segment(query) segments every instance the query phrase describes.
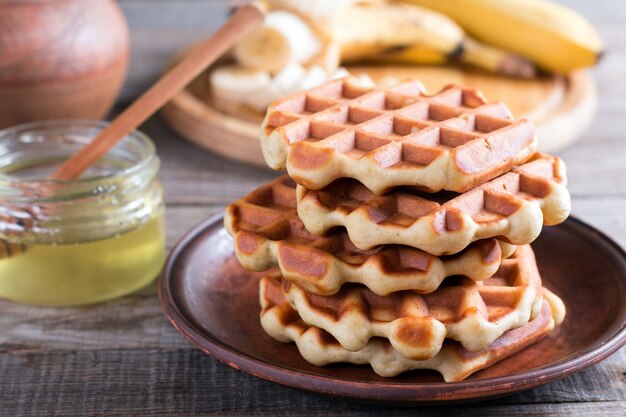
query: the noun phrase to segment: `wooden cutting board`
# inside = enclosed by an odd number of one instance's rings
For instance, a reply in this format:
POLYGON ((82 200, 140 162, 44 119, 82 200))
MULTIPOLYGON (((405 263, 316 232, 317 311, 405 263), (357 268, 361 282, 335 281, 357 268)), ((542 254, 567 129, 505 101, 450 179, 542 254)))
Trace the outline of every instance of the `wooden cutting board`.
MULTIPOLYGON (((432 94, 447 84, 454 83, 481 89, 489 100, 500 100, 505 102, 516 118, 525 117, 536 123, 538 128, 539 150, 551 153, 557 152, 577 140, 593 118, 597 103, 597 94, 593 79, 588 72, 579 72, 564 76, 547 76, 530 80, 515 79, 462 68, 431 66, 357 66, 348 68, 353 75, 369 74, 375 82, 384 84, 396 79, 419 78, 432 94)), ((212 106, 208 78, 209 69, 202 74, 185 89, 178 94, 162 109, 161 114, 166 123, 179 134, 203 148, 226 158, 257 166, 266 167, 260 148, 258 136, 262 116, 243 108, 234 115, 225 113, 212 106)))

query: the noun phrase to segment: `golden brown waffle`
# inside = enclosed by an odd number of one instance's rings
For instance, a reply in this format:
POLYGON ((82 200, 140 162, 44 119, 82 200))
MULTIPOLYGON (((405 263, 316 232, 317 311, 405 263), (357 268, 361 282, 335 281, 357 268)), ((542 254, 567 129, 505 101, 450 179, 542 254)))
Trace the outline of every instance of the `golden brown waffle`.
POLYGON ((262 278, 260 283, 261 323, 265 331, 276 340, 283 342, 295 342, 300 353, 309 363, 319 366, 340 362, 359 364, 370 364, 377 374, 384 377, 392 377, 406 371, 418 369, 432 369, 440 372, 446 382, 460 381, 472 374, 514 354, 542 338, 561 322, 565 314, 565 309, 561 299, 543 288, 545 299, 537 316, 522 327, 506 332, 491 345, 478 352, 470 352, 456 342, 447 340, 437 354, 430 359, 419 361, 409 359, 395 350, 387 340, 380 338, 373 338, 359 351, 350 351, 344 348, 327 332, 319 328, 306 324, 286 300, 281 287, 279 274, 262 278))
POLYGON ((472 244, 465 250, 454 256, 438 257, 408 246, 387 245, 364 251, 355 247, 344 230, 336 229, 325 237, 319 237, 308 232, 296 214, 295 182, 284 176, 266 184, 228 207, 225 216, 225 227, 234 238, 237 257, 245 268, 256 271, 264 271, 278 266, 287 280, 310 292, 322 295, 333 295, 345 282, 362 283, 379 296, 402 290, 412 290, 423 293, 434 291, 444 278, 453 275, 463 275, 475 280, 483 280, 493 275, 499 267, 501 259, 508 257, 516 247, 493 239, 482 240, 472 244))
POLYGON ((539 234, 543 225, 553 225, 564 221, 569 214, 571 206, 569 193, 566 188, 565 166, 559 158, 537 153, 530 161, 501 176, 462 194, 448 193, 429 194, 405 189, 399 189, 379 197, 357 181, 350 179, 339 180, 319 191, 308 190, 301 186, 297 187, 297 208, 299 217, 310 232, 321 235, 335 226, 344 226, 356 247, 365 251, 380 244, 401 244, 415 247, 435 255, 452 254, 461 250, 474 241, 491 237, 504 239, 513 244, 519 245, 531 243, 539 234))
POLYGON ((535 127, 526 120, 514 121, 507 107, 501 102, 487 103, 479 91, 450 85, 434 96, 426 96, 420 81, 408 81, 386 90, 361 86, 356 79, 347 77, 278 101, 269 106, 261 131, 261 144, 266 162, 273 169, 286 169, 294 180, 309 189, 320 189, 339 178, 355 178, 378 195, 396 186, 410 186, 431 192, 443 190, 462 192, 506 172, 531 157, 536 148, 535 127))
POLYGON ((323 329, 333 335, 344 348, 351 351, 361 350, 373 336, 386 338, 397 351, 410 359, 421 360, 434 356, 440 349, 445 338, 457 339, 468 351, 478 351, 488 346, 505 332, 526 324, 538 311, 541 301, 541 281, 530 245, 519 247, 511 257, 503 260, 497 272, 487 280, 476 282, 460 276, 448 279, 434 293, 420 294, 410 291, 396 292, 383 297, 375 294, 361 285, 344 285, 336 295, 322 296, 306 292, 287 281, 283 282, 285 296, 306 323, 323 329))

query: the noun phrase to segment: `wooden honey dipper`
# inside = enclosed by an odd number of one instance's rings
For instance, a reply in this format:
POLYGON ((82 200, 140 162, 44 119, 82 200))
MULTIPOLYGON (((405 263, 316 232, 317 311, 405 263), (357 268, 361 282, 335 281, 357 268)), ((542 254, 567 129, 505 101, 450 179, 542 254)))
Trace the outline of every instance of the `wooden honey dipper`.
MULTIPOLYGON (((245 35, 262 23, 265 16, 264 8, 258 2, 250 2, 238 8, 223 26, 208 39, 198 45, 189 55, 170 70, 143 94, 121 113, 91 142, 64 162, 49 178, 55 180, 70 180, 75 179, 94 163, 103 156, 123 138, 139 126, 158 110, 177 93, 245 35)), ((0 240, 0 259, 12 256, 22 252, 27 249, 25 245, 0 240)))

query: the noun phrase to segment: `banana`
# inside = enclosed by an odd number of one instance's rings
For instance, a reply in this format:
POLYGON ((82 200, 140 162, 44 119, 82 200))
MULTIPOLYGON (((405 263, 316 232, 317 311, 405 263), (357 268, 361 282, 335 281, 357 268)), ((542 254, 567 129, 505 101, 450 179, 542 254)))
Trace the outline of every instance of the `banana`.
POLYGON ((263 113, 271 102, 277 99, 290 95, 299 90, 299 85, 306 75, 306 70, 299 64, 292 63, 288 65, 275 75, 271 80, 268 86, 262 90, 252 94, 244 100, 244 103, 251 107, 259 113, 263 113))
MULTIPOLYGON (((264 112, 269 104, 273 101, 300 91, 310 89, 320 85, 330 80, 344 77, 350 75, 348 71, 344 68, 339 68, 331 72, 319 65, 315 65, 306 69, 296 64, 291 64, 284 69, 272 79, 269 86, 263 91, 257 93, 246 99, 246 104, 259 112, 264 112)), ((362 76, 357 79, 364 85, 373 85, 372 79, 367 76, 362 76)))
MULTIPOLYGON (((373 80, 369 75, 364 73, 353 77, 356 81, 356 82, 365 87, 375 87, 376 85, 373 80)), ((329 80, 333 80, 343 78, 351 75, 347 69, 343 67, 336 69, 336 71, 330 75, 329 80)))
POLYGON ((337 70, 341 64, 340 50, 339 46, 335 43, 327 41, 321 51, 308 63, 309 66, 313 66, 318 65, 325 69, 327 72, 331 72, 337 70))
MULTIPOLYGON (((349 76, 350 76, 350 74, 346 68, 342 67, 341 67, 332 73, 330 79, 333 80, 343 78, 349 76)), ((370 77, 368 76, 367 76, 368 78, 370 77)))
POLYGON ((225 65, 212 70, 209 76, 211 91, 214 100, 220 103, 241 103, 248 99, 250 96, 258 93, 269 87, 271 80, 269 72, 262 70, 258 70, 245 68, 235 65, 225 65))
POLYGON ((564 6, 545 0, 476 0, 472 1, 460 0, 402 0, 413 5, 424 6, 448 15, 464 28, 467 33, 479 40, 527 58, 543 69, 556 72, 567 72, 594 65, 602 54, 603 47, 601 38, 590 23, 578 13, 564 6))
MULTIPOLYGON (((217 68, 211 72, 209 81, 214 105, 219 109, 228 113, 239 112, 243 104, 259 113, 263 113, 271 102, 302 90, 306 90, 322 84, 332 79, 340 78, 350 75, 344 67, 333 71, 328 71, 320 65, 314 65, 306 69, 298 64, 289 64, 272 78, 268 71, 245 68, 235 65, 225 65, 217 68)), ((363 85, 373 85, 371 78, 361 75, 360 80, 363 85)))
POLYGON ((294 14, 284 11, 273 11, 268 13, 262 26, 246 35, 234 48, 233 52, 236 59, 241 65, 248 68, 265 70, 275 73, 293 63, 300 64, 304 63, 316 56, 322 49, 322 42, 310 26, 299 17, 294 14))
MULTIPOLYGON (((346 77, 351 75, 347 69, 343 67, 337 68, 335 71, 329 72, 325 70, 320 66, 313 66, 308 68, 306 74, 298 85, 298 88, 293 92, 298 91, 307 90, 323 84, 329 81, 346 77)), ((354 77, 360 85, 368 87, 374 87, 375 83, 369 75, 365 74, 361 74, 361 75, 354 77)))
POLYGON ((357 2, 349 6, 334 20, 331 39, 340 46, 342 61, 358 60, 368 57, 372 54, 391 48, 405 46, 417 46, 448 54, 457 49, 463 37, 463 31, 449 18, 441 14, 428 9, 412 5, 397 3, 387 3, 369 0, 357 2))
POLYGON ((446 55, 440 51, 420 46, 412 46, 385 51, 372 55, 370 59, 375 62, 388 63, 418 64, 437 65, 455 62, 461 62, 482 68, 488 71, 520 78, 530 78, 536 75, 536 69, 531 62, 517 55, 479 42, 466 36, 458 49, 446 55))
POLYGON ((328 80, 328 75, 325 69, 318 65, 315 65, 308 68, 304 76, 300 81, 298 85, 298 90, 306 90, 317 86, 322 84, 328 80))
POLYGON ((480 42, 468 37, 463 41, 463 49, 458 58, 459 61, 477 66, 490 71, 520 78, 533 78, 536 74, 536 69, 532 62, 520 56, 480 42))
POLYGON ((446 64, 456 55, 460 48, 448 54, 442 52, 442 51, 422 46, 423 45, 416 45, 414 46, 398 47, 389 49, 372 55, 369 60, 379 63, 406 64, 420 64, 435 65, 446 64))

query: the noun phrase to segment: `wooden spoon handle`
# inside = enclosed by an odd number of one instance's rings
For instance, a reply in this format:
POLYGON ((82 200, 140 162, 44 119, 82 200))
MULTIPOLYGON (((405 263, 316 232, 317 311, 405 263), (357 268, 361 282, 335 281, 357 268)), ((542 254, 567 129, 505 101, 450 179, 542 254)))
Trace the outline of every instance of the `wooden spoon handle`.
POLYGON ((104 155, 120 140, 140 125, 199 74, 246 34, 262 23, 265 13, 261 6, 253 2, 244 5, 237 10, 227 22, 210 38, 201 44, 186 58, 170 70, 140 97, 121 113, 91 142, 63 163, 52 175, 49 179, 68 180, 76 178, 86 169, 104 155))

